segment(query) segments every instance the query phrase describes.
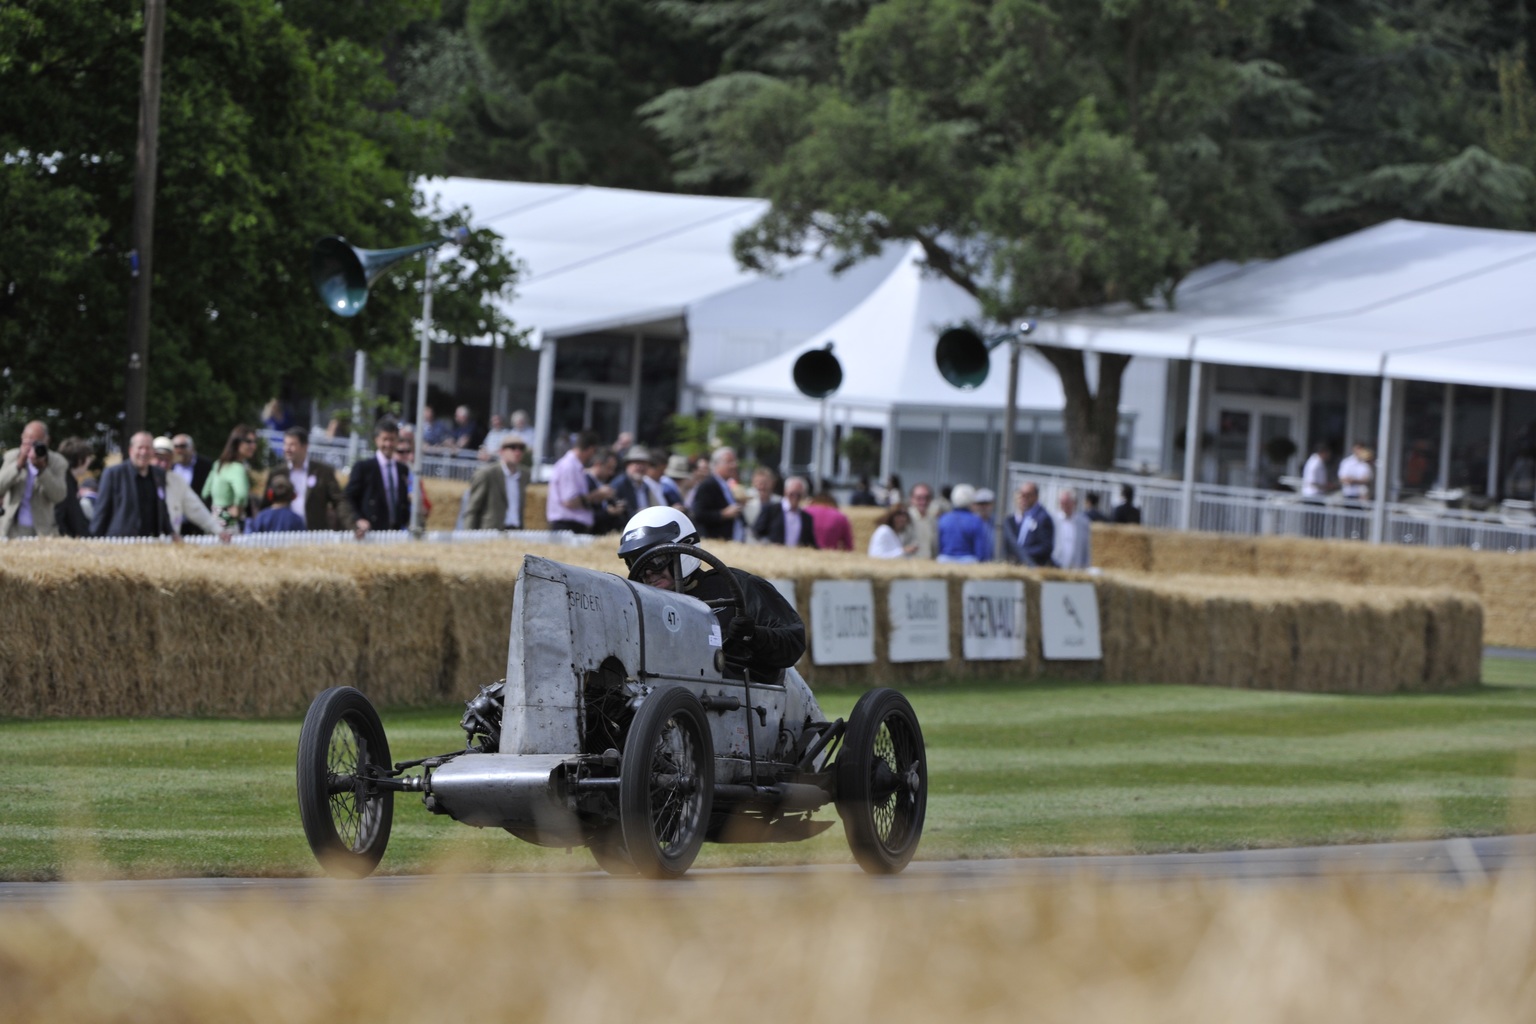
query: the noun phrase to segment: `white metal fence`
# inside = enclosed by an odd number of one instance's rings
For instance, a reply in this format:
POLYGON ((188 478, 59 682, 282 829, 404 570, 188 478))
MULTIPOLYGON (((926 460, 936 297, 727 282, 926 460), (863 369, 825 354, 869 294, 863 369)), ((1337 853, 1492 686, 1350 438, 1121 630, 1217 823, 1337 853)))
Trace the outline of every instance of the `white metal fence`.
MULTIPOLYGON (((312 433, 309 442, 309 457, 340 470, 350 469, 354 461, 371 456, 373 452, 372 442, 359 439, 355 447, 349 438, 333 438, 320 433, 312 433)), ((422 475, 426 478, 468 480, 486 463, 476 458, 476 449, 452 455, 423 452, 422 475)), ((262 433, 276 460, 282 451, 283 431, 264 430, 262 433)))
MULTIPOLYGON (((1304 499, 1295 493, 1203 484, 1194 485, 1191 526, 1194 530, 1255 536, 1267 535, 1369 541, 1372 506, 1331 496, 1324 500, 1304 499)), ((1536 517, 1530 509, 1512 505, 1494 512, 1455 508, 1425 498, 1387 503, 1384 540, 1389 543, 1515 552, 1536 549, 1536 517)), ((1037 484, 1047 508, 1055 510, 1060 490, 1071 487, 1081 494, 1091 491, 1102 495, 1104 512, 1110 512, 1123 483, 1135 488, 1135 504, 1141 509, 1143 525, 1163 529, 1182 528, 1185 494, 1182 481, 1125 473, 1090 471, 1051 466, 1017 463, 1010 465, 1009 497, 1021 482, 1031 480, 1037 484)))

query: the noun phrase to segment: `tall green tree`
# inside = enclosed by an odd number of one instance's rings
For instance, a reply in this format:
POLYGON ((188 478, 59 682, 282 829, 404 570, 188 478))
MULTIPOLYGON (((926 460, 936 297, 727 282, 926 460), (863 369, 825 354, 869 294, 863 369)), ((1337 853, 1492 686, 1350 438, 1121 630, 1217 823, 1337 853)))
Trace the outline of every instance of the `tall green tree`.
MULTIPOLYGON (((1533 92, 1519 56, 1499 51, 1531 35, 1521 2, 1427 0, 1013 0, 889 0, 868 7, 838 38, 835 65, 804 60, 793 72, 760 60, 695 89, 669 92, 646 109, 680 159, 680 181, 733 181, 774 201, 767 219, 737 240, 741 260, 760 267, 811 250, 838 251, 846 262, 868 257, 889 241, 918 241, 931 268, 969 291, 995 321, 1113 302, 1143 303, 1171 291, 1190 269, 1217 260, 1268 257, 1393 216, 1522 227, 1530 225, 1533 92)), ((1040 347, 1063 381, 1069 453, 1077 465, 1104 466, 1112 459, 1124 357, 1101 356, 1095 376, 1077 351, 1040 347)), ((749 12, 802 10, 830 25, 849 5, 813 0, 766 0, 761 4, 720 5, 748 18, 749 12)))
POLYGON ((412 29, 394 64, 405 110, 443 123, 452 134, 445 149, 445 170, 471 176, 665 190, 674 188, 667 148, 636 112, 638 107, 664 91, 705 81, 717 71, 717 49, 687 24, 661 14, 646 0, 448 0, 438 21, 412 29))
MULTIPOLYGON (((433 168, 442 133, 431 124, 391 109, 394 91, 381 66, 385 42, 434 10, 430 0, 396 0, 366 5, 310 1, 276 6, 263 0, 206 0, 196 5, 169 4, 165 39, 147 417, 156 430, 184 429, 215 442, 289 380, 318 395, 348 383, 351 350, 408 347, 412 318, 421 310, 412 267, 403 265, 377 286, 364 315, 345 322, 322 310, 308 281, 308 253, 316 237, 340 233, 368 249, 414 243, 449 225, 453 210, 433 220, 414 213, 412 181, 433 168)), ((131 1, 15 0, 0 8, 0 225, 0 414, 11 420, 45 417, 58 433, 115 429, 121 419, 127 347, 130 227, 143 29, 139 3, 131 1)), ((476 268, 447 265, 437 304, 444 329, 511 337, 514 331, 484 300, 510 286, 512 268, 490 255, 490 232, 479 232, 467 249, 485 258, 476 268)))
MULTIPOLYGON (((1306 0, 1158 0, 1086 3, 1075 0, 887 0, 841 37, 838 72, 828 81, 772 79, 708 126, 754 172, 753 186, 774 202, 769 216, 738 240, 738 255, 751 266, 809 250, 836 250, 850 260, 871 256, 889 241, 918 241, 931 268, 977 297, 987 315, 1002 322, 1029 313, 1119 301, 1141 302, 1200 262, 1240 245, 1251 252, 1274 246, 1284 229, 1284 211, 1275 193, 1275 128, 1307 120, 1306 94, 1262 56, 1274 24, 1302 13, 1306 0)), ((1064 384, 1066 430, 1074 462, 1102 466, 1112 459, 1124 357, 1101 357, 1094 388, 1081 352, 1042 348, 1064 384)))

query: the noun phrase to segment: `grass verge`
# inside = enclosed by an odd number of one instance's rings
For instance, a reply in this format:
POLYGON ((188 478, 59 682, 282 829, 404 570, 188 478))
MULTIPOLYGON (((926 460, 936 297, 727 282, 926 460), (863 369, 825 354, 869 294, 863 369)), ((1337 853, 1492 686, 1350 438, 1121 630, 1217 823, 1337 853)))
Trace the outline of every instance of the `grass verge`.
MULTIPOLYGON (((909 691, 927 738, 931 776, 928 819, 920 858, 1223 849, 1536 831, 1536 661, 1489 659, 1481 686, 1452 694, 1355 697, 1177 687, 998 682, 909 691)), ((43 879, 65 876, 296 875, 317 873, 299 827, 293 773, 297 720, 0 721, 0 879, 43 879)), ((383 872, 414 872, 447 865, 483 869, 590 869, 587 854, 537 849, 499 832, 472 829, 425 812, 415 797, 401 796, 383 872)), ((404 759, 456 748, 458 708, 391 712, 383 715, 395 758, 404 759)), ((841 861, 849 857, 839 828, 813 841, 779 846, 707 846, 700 864, 841 861)), ((858 695, 851 690, 818 694, 829 716, 845 715, 858 695)))

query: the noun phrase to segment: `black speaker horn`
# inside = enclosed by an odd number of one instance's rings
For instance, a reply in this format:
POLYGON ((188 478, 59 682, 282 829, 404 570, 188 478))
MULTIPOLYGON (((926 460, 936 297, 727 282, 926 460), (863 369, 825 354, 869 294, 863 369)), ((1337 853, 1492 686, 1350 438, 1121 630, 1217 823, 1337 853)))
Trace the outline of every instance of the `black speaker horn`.
POLYGON ((837 391, 842 383, 843 375, 840 363, 832 351, 834 343, 828 342, 821 348, 809 350, 798 357, 793 366, 792 375, 795 385, 800 392, 808 397, 819 399, 827 397, 837 391))
POLYGON ((363 309, 367 301, 369 288, 386 269, 404 259, 451 242, 461 243, 469 236, 466 228, 457 228, 453 234, 440 239, 403 247, 381 250, 367 250, 352 246, 339 236, 324 237, 314 245, 311 255, 311 280, 325 307, 340 316, 353 317, 363 309))
POLYGON ((985 339, 976 330, 964 325, 947 329, 939 336, 935 348, 935 360, 939 371, 946 381, 963 390, 973 390, 981 386, 987 378, 990 366, 990 351, 1001 344, 1030 334, 1036 325, 1034 320, 1020 320, 1012 329, 985 339))

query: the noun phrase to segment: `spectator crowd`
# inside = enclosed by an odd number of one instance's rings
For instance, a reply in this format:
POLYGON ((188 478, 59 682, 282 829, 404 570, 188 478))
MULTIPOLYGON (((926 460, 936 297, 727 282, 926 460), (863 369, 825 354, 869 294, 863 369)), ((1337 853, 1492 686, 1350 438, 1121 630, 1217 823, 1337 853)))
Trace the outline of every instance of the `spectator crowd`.
MULTIPOLYGON (((259 488, 252 470, 261 435, 243 423, 231 430, 215 459, 199 453, 190 435, 133 434, 123 460, 96 474, 97 452, 89 441, 71 437, 52 450, 45 423, 27 423, 16 447, 0 456, 0 537, 170 537, 208 534, 227 541, 239 532, 350 531, 360 539, 373 530, 400 530, 411 525, 412 494, 419 486, 425 512, 431 501, 412 471, 418 430, 425 451, 469 455, 482 461, 462 496, 457 526, 472 530, 521 530, 527 525, 528 489, 537 460, 529 456, 533 434, 525 412, 494 416, 481 434, 468 407, 458 407, 451 422, 440 421, 426 405, 414 426, 383 417, 373 426, 373 453, 353 464, 343 486, 334 467, 310 457, 308 428, 292 424, 276 399, 263 410, 262 422, 268 430, 284 425, 281 447, 259 488)), ((854 550, 853 526, 828 487, 814 491, 804 476, 781 477, 770 467, 757 465, 744 485, 737 451, 724 445, 696 458, 637 443, 626 433, 608 445, 592 430, 570 435, 569 447, 550 468, 544 517, 549 530, 598 535, 619 531, 637 512, 660 505, 687 513, 704 538, 825 550, 854 550)), ((939 491, 924 481, 906 491, 894 475, 876 486, 862 476, 848 503, 883 510, 866 550, 871 557, 965 563, 999 562, 1083 570, 1091 565, 1092 522, 1140 522, 1131 487, 1125 485, 1112 512, 1101 511, 1098 495, 1059 491, 1056 514, 1043 507, 1036 484, 1026 481, 1014 493, 1014 511, 994 527, 995 493, 963 482, 939 491)))

